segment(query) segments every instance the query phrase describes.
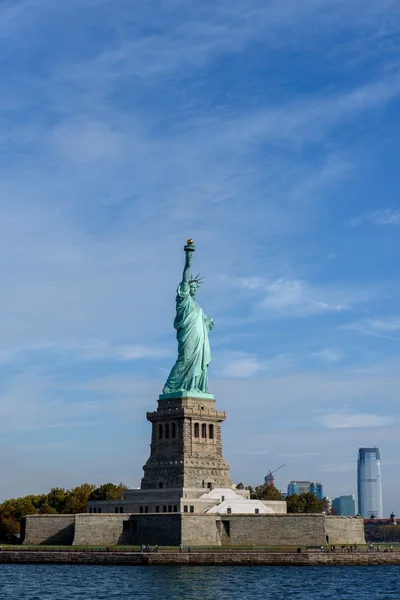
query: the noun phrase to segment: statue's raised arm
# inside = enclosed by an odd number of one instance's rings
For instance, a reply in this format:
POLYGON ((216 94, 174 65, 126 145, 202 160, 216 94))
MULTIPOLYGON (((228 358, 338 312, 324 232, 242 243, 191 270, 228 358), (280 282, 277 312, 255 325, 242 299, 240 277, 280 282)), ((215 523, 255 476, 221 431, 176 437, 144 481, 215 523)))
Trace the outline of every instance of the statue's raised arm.
POLYGON ((185 254, 185 262, 182 279, 181 285, 183 289, 188 289, 191 276, 190 272, 192 260, 193 253, 195 249, 193 244, 193 240, 189 239, 186 244, 184 248, 185 254))
POLYGON ((182 280, 177 289, 176 304, 176 314, 174 322, 174 326, 177 331, 178 349, 178 358, 163 389, 163 394, 172 394, 178 392, 184 392, 208 394, 208 368, 211 358, 208 333, 214 326, 214 320, 206 316, 195 300, 195 296, 202 279, 199 274, 195 277, 191 276, 190 271, 193 254, 195 247, 192 239, 188 239, 184 248, 185 254, 185 263, 182 280))

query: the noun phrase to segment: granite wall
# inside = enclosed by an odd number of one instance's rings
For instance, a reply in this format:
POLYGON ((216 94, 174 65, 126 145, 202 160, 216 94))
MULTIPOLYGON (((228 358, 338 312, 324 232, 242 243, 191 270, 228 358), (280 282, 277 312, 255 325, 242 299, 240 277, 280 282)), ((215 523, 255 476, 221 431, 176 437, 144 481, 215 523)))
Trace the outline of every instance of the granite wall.
POLYGON ((250 546, 261 546, 320 545, 326 543, 325 522, 325 515, 259 515, 183 515, 182 524, 182 543, 194 545, 250 546))
POLYGON ((75 515, 75 533, 73 545, 83 546, 94 545, 124 545, 125 542, 123 538, 124 527, 124 523, 129 518, 129 514, 90 514, 84 513, 75 515))
POLYGON ((140 545, 179 546, 181 538, 181 514, 175 514, 89 514, 88 513, 76 515, 74 545, 80 546, 95 545, 140 545))
POLYGON ((242 515, 190 514, 91 514, 85 513, 76 515, 33 515, 25 518, 24 544, 70 544, 82 546, 91 545, 135 545, 146 544, 164 546, 176 546, 180 544, 196 546, 317 546, 329 544, 364 544, 363 518, 347 517, 328 517, 322 514, 242 515))
POLYGON ((38 545, 43 544, 52 545, 72 545, 74 539, 75 527, 75 515, 31 515, 21 520, 21 539, 23 544, 38 545))
POLYGON ((339 545, 342 544, 347 544, 354 545, 355 543, 360 544, 365 544, 364 520, 360 517, 356 517, 326 516, 326 530, 327 540, 329 544, 339 545))
POLYGON ((182 515, 182 543, 194 545, 251 546, 294 546, 298 545, 315 546, 330 544, 344 544, 365 543, 363 522, 362 518, 346 517, 328 517, 322 514, 242 515, 182 515))
POLYGON ((127 545, 145 545, 172 546, 179 546, 181 542, 181 526, 182 520, 180 514, 170 514, 158 514, 130 515, 129 519, 125 524, 125 540, 127 545))

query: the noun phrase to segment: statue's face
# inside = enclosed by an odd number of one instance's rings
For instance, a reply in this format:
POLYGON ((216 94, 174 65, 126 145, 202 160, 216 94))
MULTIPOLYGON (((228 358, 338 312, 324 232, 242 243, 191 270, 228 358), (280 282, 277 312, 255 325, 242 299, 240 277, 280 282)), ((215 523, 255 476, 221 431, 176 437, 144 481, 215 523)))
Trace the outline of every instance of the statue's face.
POLYGON ((189 288, 190 290, 190 294, 193 298, 194 297, 197 291, 197 287, 198 287, 196 283, 194 282, 192 283, 191 283, 189 288))

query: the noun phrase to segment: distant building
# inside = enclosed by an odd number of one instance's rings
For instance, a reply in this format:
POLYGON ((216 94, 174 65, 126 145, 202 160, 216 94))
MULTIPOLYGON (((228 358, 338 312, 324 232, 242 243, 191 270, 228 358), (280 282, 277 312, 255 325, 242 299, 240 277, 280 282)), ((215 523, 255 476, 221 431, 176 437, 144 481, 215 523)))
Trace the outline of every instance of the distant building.
POLYGON ((266 475, 264 480, 266 485, 275 486, 275 478, 274 473, 280 470, 281 468, 286 466, 287 465, 283 464, 281 465, 273 470, 274 471, 269 470, 268 474, 266 475))
POLYGON ((397 525, 400 530, 400 519, 396 519, 396 518, 393 512, 389 519, 365 519, 364 522, 365 537, 367 542, 372 542, 374 543, 379 542, 398 541, 393 531, 393 525, 397 525), (389 537, 385 536, 385 527, 389 527, 392 526, 392 530, 390 533, 393 535, 394 539, 392 539, 389 533, 389 537))
POLYGON ((309 491, 314 494, 316 495, 319 500, 322 500, 324 496, 323 495, 323 487, 321 483, 311 482, 310 483, 309 491))
POLYGON ((341 516, 356 516, 356 507, 355 498, 354 494, 352 495, 346 495, 335 498, 332 502, 332 508, 335 512, 336 515, 341 516))
POLYGON ((378 447, 372 447, 368 448, 359 448, 358 457, 357 473, 358 503, 358 513, 366 519, 370 518, 372 514, 377 519, 383 519, 382 497, 380 452, 378 447))
POLYGON ((272 472, 269 472, 267 476, 265 476, 265 480, 264 480, 266 485, 270 485, 275 486, 275 478, 272 472))
POLYGON ((292 481, 288 484, 287 491, 287 495, 289 496, 295 494, 300 494, 305 493, 310 491, 310 481, 292 481))
POLYGON ((288 484, 287 491, 287 496, 295 494, 301 494, 310 492, 316 495, 319 500, 323 500, 323 486, 320 482, 302 481, 292 481, 288 484))

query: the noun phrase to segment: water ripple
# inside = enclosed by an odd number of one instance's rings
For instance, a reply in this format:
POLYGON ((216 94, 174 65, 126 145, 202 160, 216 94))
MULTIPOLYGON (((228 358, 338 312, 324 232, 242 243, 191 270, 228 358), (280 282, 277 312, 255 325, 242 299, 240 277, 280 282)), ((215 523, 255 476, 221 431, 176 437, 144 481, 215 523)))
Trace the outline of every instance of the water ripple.
POLYGON ((176 600, 308 600, 312 599, 325 600, 400 600, 400 566, 322 567, 277 567, 273 566, 253 567, 188 567, 184 566, 146 567, 55 565, 0 565, 0 600, 176 600))

